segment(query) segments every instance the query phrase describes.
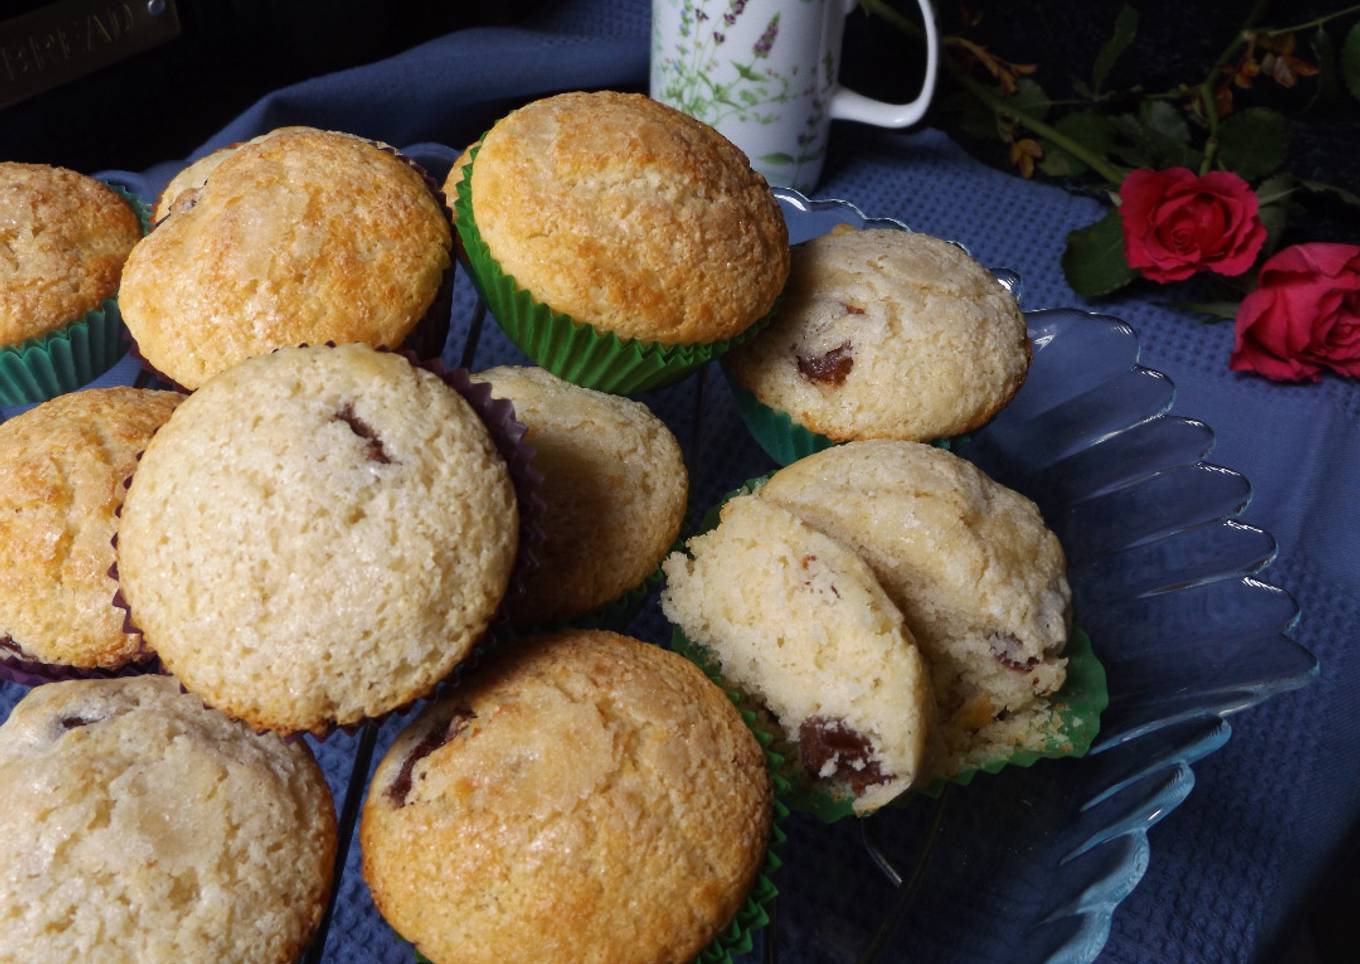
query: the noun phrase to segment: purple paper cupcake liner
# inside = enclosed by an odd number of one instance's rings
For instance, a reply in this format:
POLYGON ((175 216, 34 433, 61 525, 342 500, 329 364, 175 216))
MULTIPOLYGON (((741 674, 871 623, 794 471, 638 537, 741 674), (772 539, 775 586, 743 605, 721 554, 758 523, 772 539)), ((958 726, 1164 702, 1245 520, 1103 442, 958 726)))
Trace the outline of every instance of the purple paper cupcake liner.
POLYGON ((0 650, 5 651, 0 657, 0 679, 30 688, 48 683, 74 680, 105 679, 162 673, 159 661, 153 654, 148 661, 129 664, 119 669, 83 668, 46 663, 29 659, 13 642, 8 636, 0 637, 0 650))
MULTIPOLYGON (((117 524, 110 543, 115 555, 106 575, 115 581, 116 588, 111 601, 114 608, 123 611, 122 633, 139 637, 139 659, 135 658, 127 664, 116 669, 86 668, 48 663, 31 658, 8 636, 0 636, 0 678, 29 688, 47 683, 84 679, 103 679, 165 673, 158 658, 147 646, 141 632, 132 622, 130 610, 118 586, 117 559, 117 524)), ((131 473, 122 481, 121 488, 125 494, 131 481, 131 473)), ((121 519, 122 501, 114 509, 114 520, 121 519)), ((134 471, 143 454, 139 451, 134 457, 134 471)))

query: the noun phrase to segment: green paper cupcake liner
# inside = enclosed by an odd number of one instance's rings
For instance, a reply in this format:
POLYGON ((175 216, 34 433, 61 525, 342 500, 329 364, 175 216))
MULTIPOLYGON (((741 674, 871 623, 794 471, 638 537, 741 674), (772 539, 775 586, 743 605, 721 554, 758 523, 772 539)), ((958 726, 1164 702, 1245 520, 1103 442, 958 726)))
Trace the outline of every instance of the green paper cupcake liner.
MULTIPOLYGON (((80 388, 112 367, 126 350, 121 339, 122 321, 116 298, 109 298, 84 315, 60 328, 13 345, 0 347, 0 405, 16 405, 40 402, 80 388)), ((117 185, 108 185, 134 209, 144 237, 151 228, 149 211, 138 199, 117 185)))
POLYGON ((967 787, 979 772, 995 774, 1008 765, 1030 768, 1038 760, 1085 756, 1099 731, 1101 715, 1109 704, 1107 680, 1103 666, 1095 655, 1088 634, 1074 623, 1064 654, 1068 660, 1065 684, 1050 700, 1057 721, 1041 748, 1015 748, 1011 752, 947 777, 940 778, 914 791, 936 798, 949 783, 967 787))
POLYGON ((149 234, 153 227, 151 208, 140 199, 122 186, 109 182, 101 182, 120 196, 133 210, 139 222, 141 233, 143 237, 149 234))
POLYGON ((124 348, 121 342, 121 318, 116 299, 110 298, 78 320, 59 329, 27 340, 17 345, 0 348, 0 404, 13 405, 40 402, 80 388, 109 369, 122 355, 124 348))
MULTIPOLYGON (((1109 704, 1106 672, 1094 653, 1089 635, 1074 623, 1064 654, 1068 660, 1066 682, 1051 700, 1057 722, 1041 748, 1016 748, 1008 753, 911 790, 936 799, 948 782, 966 787, 980 771, 995 774, 1008 765, 1029 767, 1041 759, 1085 756, 1099 731, 1099 718, 1109 704)), ((795 748, 779 737, 773 743, 782 764, 781 774, 790 785, 788 800, 793 809, 808 812, 829 823, 854 815, 851 798, 836 796, 812 784, 797 765, 795 748)), ((717 664, 702 647, 687 639, 678 627, 673 627, 672 647, 702 667, 723 689, 737 692, 720 679, 717 664)), ((718 524, 722 506, 735 497, 753 494, 775 474, 769 473, 749 480, 727 494, 705 514, 693 535, 705 534, 718 524)), ((888 805, 903 806, 909 794, 902 795, 888 805)), ((777 734, 778 726, 771 720, 766 723, 777 734)))
POLYGON ((464 177, 458 183, 455 204, 457 228, 471 275, 486 304, 507 336, 540 367, 580 386, 622 395, 632 395, 672 384, 728 350, 750 339, 772 318, 774 309, 732 339, 706 344, 672 346, 621 338, 612 332, 602 332, 538 302, 495 262, 475 223, 471 182, 473 166, 480 147, 473 147, 464 177))
POLYGON ((786 767, 785 759, 778 751, 774 732, 767 727, 764 718, 746 702, 740 692, 725 685, 722 679, 701 661, 690 659, 702 669, 712 682, 723 690, 755 737, 764 754, 774 790, 773 811, 770 834, 763 862, 741 908, 732 920, 694 960, 703 964, 732 964, 734 957, 749 953, 753 948, 753 935, 769 924, 768 907, 778 896, 778 890, 772 879, 783 863, 776 851, 787 841, 783 823, 789 817, 789 809, 785 802, 792 789, 784 774, 786 767))
MULTIPOLYGON (((784 466, 841 443, 807 429, 798 423, 787 413, 764 404, 737 382, 724 364, 723 370, 742 421, 765 453, 779 465, 784 466)), ((971 438, 971 433, 933 440, 930 444, 948 451, 971 438)))

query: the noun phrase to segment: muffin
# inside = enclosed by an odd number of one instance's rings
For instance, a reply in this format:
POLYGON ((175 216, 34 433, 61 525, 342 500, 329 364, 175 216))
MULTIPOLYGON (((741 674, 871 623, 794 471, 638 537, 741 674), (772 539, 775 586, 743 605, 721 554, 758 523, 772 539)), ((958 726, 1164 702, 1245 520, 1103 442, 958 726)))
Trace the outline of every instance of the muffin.
POLYGON ((282 350, 240 364, 207 382, 181 405, 145 451, 126 496, 118 541, 119 580, 134 621, 167 668, 210 705, 262 729, 317 732, 388 712, 430 692, 468 653, 482 634, 506 589, 516 552, 518 515, 512 480, 485 427, 465 400, 438 377, 397 355, 349 345, 282 350))
POLYGON ((328 787, 306 744, 257 735, 207 708, 167 677, 59 682, 32 690, 0 729, 0 900, 5 959, 19 961, 249 962, 287 964, 297 959, 323 915, 336 846, 336 825, 328 787))
POLYGON ((142 234, 141 223, 130 202, 105 184, 70 170, 43 165, 0 162, 0 297, 0 405, 39 401, 78 388, 106 370, 119 358, 119 315, 115 302, 125 261, 142 234))
POLYGON ((747 332, 771 310, 788 274, 787 231, 766 182, 750 168, 744 154, 712 128, 641 95, 576 92, 536 101, 500 120, 472 150, 470 168, 455 165, 449 186, 462 192, 458 224, 475 276, 500 324, 541 366, 582 385, 616 391, 637 391, 683 375, 747 332))
MULTIPOLYGON (((881 438, 924 441, 966 433, 982 426, 1014 396, 1026 377, 1030 356, 1025 320, 1013 296, 959 246, 926 235, 891 229, 834 231, 795 248, 788 290, 770 326, 724 359, 733 381, 759 404, 789 417, 794 425, 833 442, 881 438)), ((759 426, 751 426, 768 449, 759 426)))
POLYGON ((199 162, 190 183, 170 201, 171 213, 128 259, 121 298, 124 318, 147 362, 178 383, 191 389, 238 362, 281 347, 331 342, 396 347, 406 340, 435 303, 450 265, 451 229, 441 203, 419 172, 384 146, 344 133, 289 127, 199 162))
POLYGON ((394 928, 436 964, 517 961, 531 949, 534 961, 689 962, 731 922, 758 876, 772 827, 772 787, 760 747, 727 697, 687 660, 656 647, 603 631, 574 631, 524 640, 475 672, 443 700, 431 706, 399 736, 375 772, 360 825, 364 875, 379 911, 394 928))
POLYGON ((686 509, 687 475, 680 446, 665 424, 639 402, 578 387, 537 368, 498 367, 473 377, 490 384, 495 396, 513 401, 517 419, 529 427, 526 442, 535 449, 535 468, 545 477, 540 492, 547 506, 543 514, 544 541, 539 551, 540 567, 527 581, 526 593, 510 613, 516 626, 542 626, 573 619, 623 596, 653 574, 678 535, 686 509))
POLYGON ((868 565, 849 548, 807 526, 778 505, 747 494, 724 504, 719 525, 665 560, 664 614, 714 661, 721 676, 771 712, 808 780, 832 798, 852 800, 855 814, 869 814, 906 790, 921 771, 933 706, 927 671, 900 611, 885 594, 868 565))
POLYGON ((198 202, 199 193, 218 166, 244 145, 257 143, 280 133, 292 133, 311 130, 308 128, 295 126, 274 129, 245 142, 238 142, 216 150, 186 166, 169 181, 157 199, 153 214, 157 224, 174 213, 176 200, 185 195, 184 203, 180 207, 181 211, 189 210, 198 202))
POLYGON ((946 776, 1009 748, 1042 746, 1054 722, 1048 698, 1062 687, 1066 673, 1065 649, 1070 623, 1070 597, 1062 548, 1031 501, 990 479, 973 465, 941 449, 911 442, 869 441, 837 446, 795 463, 775 474, 758 492, 758 497, 789 510, 810 526, 850 546, 868 562, 888 596, 898 605, 930 668, 944 747, 931 768, 946 776))
POLYGON ((15 655, 25 660, 88 669, 114 670, 150 656, 137 632, 124 630, 124 612, 112 605, 117 583, 108 573, 114 561, 115 516, 139 454, 183 398, 176 393, 120 387, 63 394, 0 425, 0 656, 15 655))

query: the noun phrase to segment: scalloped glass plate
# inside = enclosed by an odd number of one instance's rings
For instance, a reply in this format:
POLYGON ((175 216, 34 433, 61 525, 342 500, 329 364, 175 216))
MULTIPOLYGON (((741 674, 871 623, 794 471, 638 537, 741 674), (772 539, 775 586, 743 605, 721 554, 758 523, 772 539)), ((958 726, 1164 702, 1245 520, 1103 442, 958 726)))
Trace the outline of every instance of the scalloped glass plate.
MULTIPOLYGON (((858 960, 870 935, 883 931, 883 960, 1092 962, 1105 944, 1114 908, 1136 886, 1148 865, 1148 829, 1173 811, 1193 790, 1193 764, 1224 745, 1232 732, 1224 717, 1309 681, 1317 672, 1314 656, 1285 635, 1299 614, 1291 596, 1257 577, 1276 555, 1270 534, 1238 520, 1252 493, 1244 476, 1204 460, 1213 447, 1213 431, 1204 423, 1170 414, 1176 390, 1166 375, 1140 366, 1137 334, 1119 319, 1070 308, 1025 312, 1035 353, 1029 377, 1012 404, 955 452, 1036 501, 1068 552, 1075 607, 1107 672, 1111 701, 1092 752, 1082 760, 1048 761, 977 780, 943 806, 936 846, 921 869, 916 896, 908 907, 894 907, 892 884, 884 882, 875 902, 861 885, 836 886, 826 864, 858 850, 853 827, 829 829, 840 839, 817 841, 799 826, 791 837, 780 905, 780 943, 794 960, 858 960)), ((917 867, 931 808, 882 813, 866 828, 870 853, 903 873, 917 867)), ((893 219, 867 217, 846 201, 810 201, 795 191, 775 189, 796 243, 838 226, 907 228, 893 219)), ((997 279, 1018 293, 1019 277, 1002 269, 997 279)))
MULTIPOLYGON (((1012 405, 956 451, 1036 501, 1068 550, 1077 611, 1107 672, 1111 699, 1091 754, 983 776, 941 798, 829 826, 809 817, 791 818, 772 924, 755 959, 791 963, 877 960, 1089 962, 1106 943, 1113 911, 1140 881, 1149 860, 1148 829, 1174 810, 1194 788, 1194 763, 1223 746, 1232 732, 1224 717, 1312 679, 1316 660, 1284 634, 1298 615, 1290 595, 1257 577, 1276 554, 1270 535, 1237 519, 1251 497, 1242 475, 1204 460, 1213 446, 1213 432, 1201 422, 1170 415, 1175 390, 1167 376, 1140 366, 1137 335, 1113 317, 1062 309, 1027 312, 1035 356, 1029 378, 1012 405)), ((352 823, 372 759, 380 758, 406 716, 365 734, 339 734, 315 748, 342 811, 342 842, 348 840, 330 933, 308 952, 307 961, 410 963, 412 950, 381 921, 362 881, 352 823)), ((723 380, 711 372, 643 397, 673 428, 690 458, 692 505, 706 507, 737 485, 774 467, 745 432, 723 380)), ((468 284, 459 284, 448 359, 478 368, 525 361, 493 325, 483 329, 468 284)), ((775 189, 796 243, 841 225, 906 228, 894 219, 868 218, 846 201, 811 201, 791 190, 775 189)), ((630 627, 633 634, 660 643, 670 632, 653 598, 630 627)), ((429 143, 404 150, 442 177, 457 152, 429 143)), ((126 359, 94 384, 129 383, 136 374, 136 361, 126 359)), ((22 690, 0 684, 0 713, 6 713, 22 690)), ((118 179, 145 197, 148 186, 138 175, 116 172, 118 179)), ((1014 272, 996 272, 1003 285, 1019 290, 1014 272)))

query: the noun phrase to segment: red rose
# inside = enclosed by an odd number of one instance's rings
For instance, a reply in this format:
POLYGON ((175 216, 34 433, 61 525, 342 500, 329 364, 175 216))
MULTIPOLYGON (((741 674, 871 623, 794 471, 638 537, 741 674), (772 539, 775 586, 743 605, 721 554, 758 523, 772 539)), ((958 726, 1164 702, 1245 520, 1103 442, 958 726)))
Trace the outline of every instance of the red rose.
POLYGON ((1267 260, 1260 270, 1259 286, 1241 302, 1236 317, 1236 339, 1229 366, 1234 370, 1253 371, 1275 380, 1317 380, 1323 367, 1345 375, 1360 377, 1360 246, 1331 243, 1310 243, 1288 247, 1267 260))
POLYGON ((1183 167, 1160 171, 1141 169, 1132 171, 1120 186, 1120 208, 1127 263, 1148 279, 1161 283, 1180 281, 1203 269, 1230 276, 1249 270, 1266 238, 1266 231, 1258 216, 1258 200, 1246 182, 1234 173, 1218 172, 1200 176, 1183 167))

